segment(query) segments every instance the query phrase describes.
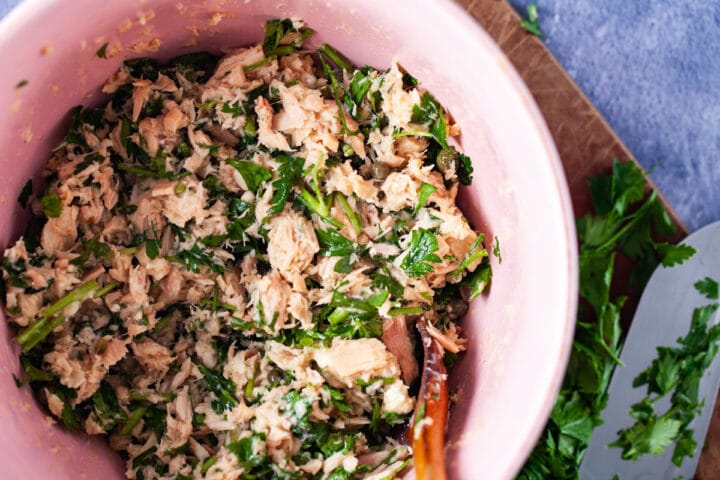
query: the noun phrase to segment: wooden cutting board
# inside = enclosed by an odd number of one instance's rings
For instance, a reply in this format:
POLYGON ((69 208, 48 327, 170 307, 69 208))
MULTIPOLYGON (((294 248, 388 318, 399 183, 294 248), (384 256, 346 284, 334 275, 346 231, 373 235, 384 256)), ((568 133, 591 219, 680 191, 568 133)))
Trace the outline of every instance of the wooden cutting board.
MULTIPOLYGON (((631 153, 608 124, 545 46, 541 40, 522 29, 520 25, 521 18, 506 0, 454 0, 464 9, 490 34, 510 60, 530 90, 544 116, 555 143, 563 164, 576 216, 581 216, 589 210, 590 202, 587 177, 610 170, 614 158, 635 161, 631 153)), ((720 398, 718 398, 696 476, 697 480, 711 480, 720 478, 720 398)), ((627 309, 623 313, 625 318, 631 319, 640 294, 628 285, 620 285, 613 294, 628 295, 627 309)), ((677 228, 676 241, 687 235, 687 229, 661 194, 660 199, 669 213, 677 228)), ((621 277, 623 271, 628 272, 631 265, 619 265, 616 271, 621 277)), ((651 179, 646 176, 648 188, 656 188, 651 179)))

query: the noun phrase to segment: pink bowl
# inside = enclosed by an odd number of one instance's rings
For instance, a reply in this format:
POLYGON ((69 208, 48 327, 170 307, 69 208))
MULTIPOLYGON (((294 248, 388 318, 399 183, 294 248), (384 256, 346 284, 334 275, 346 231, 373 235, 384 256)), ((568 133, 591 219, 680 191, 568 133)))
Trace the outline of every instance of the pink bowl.
MULTIPOLYGON (((196 3, 174 0, 107 1, 102 4, 94 0, 27 0, 0 23, 0 57, 4 65, 0 77, 0 152, 0 246, 4 247, 22 231, 21 211, 15 200, 25 180, 39 171, 67 125, 66 113, 74 104, 100 102, 99 86, 127 57, 140 56, 128 48, 160 47, 155 56, 165 58, 186 52, 244 45, 261 39, 266 18, 302 17, 318 32, 312 42, 331 42, 356 63, 385 67, 395 57, 442 101, 463 128, 462 148, 474 159, 475 183, 462 192, 462 206, 477 228, 501 239, 502 265, 493 257, 495 275, 490 294, 474 302, 465 320, 470 350, 450 375, 458 397, 449 422, 448 465, 452 478, 508 479, 514 476, 531 450, 545 422, 561 382, 573 334, 577 294, 577 255, 572 212, 562 167, 546 127, 533 100, 508 61, 475 22, 451 2, 435 0, 365 0, 362 4, 348 0, 208 0, 196 3), (108 41, 110 59, 99 59, 94 52, 108 41), (29 81, 25 87, 15 88, 21 80, 29 81)), ((17 389, 10 374, 19 374, 18 350, 9 328, 0 327, 0 462, 3 479, 122 479, 122 461, 101 442, 62 431, 34 401, 28 388, 17 389)))

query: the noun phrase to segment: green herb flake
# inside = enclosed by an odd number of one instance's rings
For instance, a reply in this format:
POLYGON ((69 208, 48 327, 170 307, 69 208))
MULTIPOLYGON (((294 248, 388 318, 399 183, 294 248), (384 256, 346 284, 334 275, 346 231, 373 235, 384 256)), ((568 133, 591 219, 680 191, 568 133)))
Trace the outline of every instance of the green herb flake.
POLYGON ((234 382, 230 379, 224 377, 222 373, 211 370, 200 363, 196 363, 197 367, 203 375, 204 380, 208 390, 214 393, 216 397, 211 403, 211 406, 216 413, 221 414, 225 411, 231 408, 237 404, 237 398, 235 397, 236 387, 234 382))
POLYGON ((498 263, 502 263, 502 258, 500 248, 500 243, 499 239, 496 235, 494 238, 493 248, 492 251, 493 251, 493 255, 498 259, 498 263))
POLYGON ((409 248, 407 254, 403 259, 400 266, 410 277, 417 278, 435 271, 431 263, 439 263, 443 260, 433 252, 439 249, 438 243, 434 234, 429 230, 420 228, 412 231, 412 236, 409 248))
POLYGON ((428 201, 430 197, 437 189, 436 187, 430 184, 423 182, 418 192, 418 202, 413 210, 413 215, 417 215, 420 209, 425 206, 428 201))
POLYGON ((96 51, 96 55, 98 58, 107 59, 106 50, 109 44, 110 43, 105 43, 96 51))
POLYGON ((49 218, 55 218, 59 217, 62 211, 63 207, 60 199, 58 195, 53 193, 48 193, 41 198, 40 202, 43 208, 44 214, 49 218))
POLYGON ((717 300, 719 296, 719 287, 718 282, 709 277, 705 277, 704 279, 697 281, 694 285, 695 289, 700 293, 704 295, 707 299, 717 300))
POLYGON ((448 148, 447 137, 447 121, 443 108, 440 104, 429 92, 425 92, 421 97, 421 103, 413 106, 411 118, 412 123, 428 125, 429 135, 443 148, 448 148))
POLYGON ((540 37, 544 34, 540 28, 538 20, 539 20, 538 9, 536 2, 532 2, 527 5, 526 10, 527 18, 521 21, 521 27, 531 34, 540 37))

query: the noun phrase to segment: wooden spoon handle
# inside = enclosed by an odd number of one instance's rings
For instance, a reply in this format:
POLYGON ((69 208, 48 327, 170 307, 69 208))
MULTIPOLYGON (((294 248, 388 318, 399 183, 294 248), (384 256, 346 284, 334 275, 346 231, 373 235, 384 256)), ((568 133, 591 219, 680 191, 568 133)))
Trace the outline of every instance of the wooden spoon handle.
POLYGON ((408 430, 414 454, 414 463, 417 480, 447 480, 444 454, 445 434, 448 412, 448 398, 447 375, 443 359, 444 351, 441 345, 428 334, 425 322, 421 320, 416 324, 423 342, 424 360, 420 389, 412 423, 408 430))

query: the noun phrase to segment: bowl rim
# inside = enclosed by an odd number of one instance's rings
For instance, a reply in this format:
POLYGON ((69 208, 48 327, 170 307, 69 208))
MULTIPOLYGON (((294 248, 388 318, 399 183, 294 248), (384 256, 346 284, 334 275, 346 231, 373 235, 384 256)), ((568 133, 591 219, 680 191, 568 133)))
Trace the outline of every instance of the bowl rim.
POLYGON ((545 150, 544 154, 549 161, 560 203, 565 230, 566 250, 568 262, 566 271, 568 296, 565 308, 566 315, 563 328, 564 338, 553 362, 555 366, 551 381, 548 385, 537 417, 521 448, 512 454, 516 457, 509 463, 510 470, 506 471, 507 478, 514 477, 521 469, 539 439, 549 417, 563 381, 569 360, 576 324, 579 288, 578 248, 574 212, 563 165, 551 134, 540 109, 530 91, 513 64, 485 29, 465 10, 454 0, 425 0, 434 3, 442 3, 455 20, 486 49, 507 63, 499 70, 521 98, 528 114, 541 140, 545 150))
MULTIPOLYGON (((539 108, 529 89, 509 59, 481 25, 464 9, 454 0, 424 0, 446 11, 460 27, 486 50, 502 61, 501 74, 519 97, 542 143, 544 156, 548 161, 558 198, 562 216, 567 260, 565 275, 567 279, 566 290, 569 296, 566 300, 562 342, 552 362, 553 374, 544 394, 538 413, 521 448, 512 453, 513 459, 507 463, 508 469, 505 473, 507 478, 514 476, 524 464, 540 436, 549 416, 562 383, 570 356, 575 327, 579 284, 578 249, 573 208, 563 165, 549 129, 539 108)), ((0 21, 0 44, 6 43, 29 23, 37 15, 42 15, 43 11, 58 3, 59 0, 20 0, 0 21)))

